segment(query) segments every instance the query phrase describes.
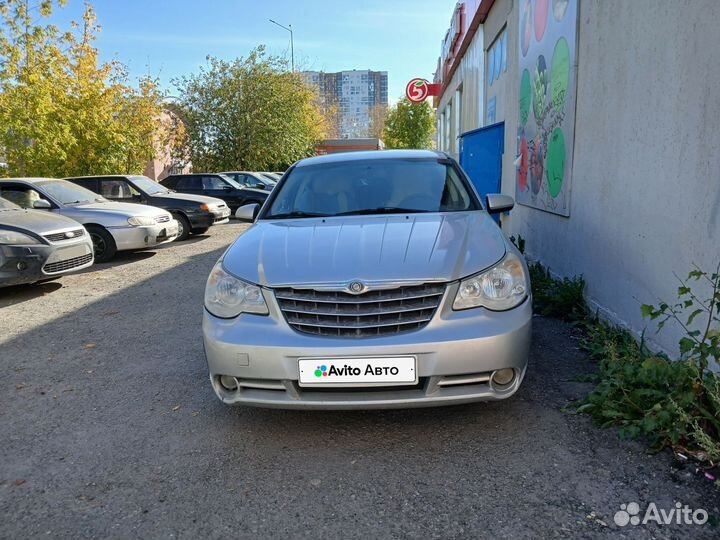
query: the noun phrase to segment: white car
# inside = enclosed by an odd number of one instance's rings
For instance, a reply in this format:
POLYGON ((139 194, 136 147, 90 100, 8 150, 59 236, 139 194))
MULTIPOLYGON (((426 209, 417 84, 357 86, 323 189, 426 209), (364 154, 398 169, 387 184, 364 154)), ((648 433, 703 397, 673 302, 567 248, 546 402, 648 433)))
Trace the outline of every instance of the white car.
POLYGON ((11 178, 0 180, 0 196, 24 208, 43 209, 69 217, 85 226, 93 242, 95 257, 95 262, 105 262, 111 259, 117 251, 149 248, 172 241, 178 236, 178 224, 169 212, 155 207, 140 204, 112 202, 91 191, 67 181, 47 178, 11 178))

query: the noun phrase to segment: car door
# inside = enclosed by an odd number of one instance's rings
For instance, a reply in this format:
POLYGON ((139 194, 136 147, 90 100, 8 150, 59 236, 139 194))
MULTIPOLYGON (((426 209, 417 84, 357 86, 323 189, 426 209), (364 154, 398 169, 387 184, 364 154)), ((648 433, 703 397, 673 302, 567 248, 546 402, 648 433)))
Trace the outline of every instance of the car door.
POLYGON ((113 201, 122 202, 141 203, 143 198, 141 193, 125 179, 121 178, 103 178, 99 180, 99 194, 108 199, 113 201))
POLYGON ((204 194, 202 181, 202 177, 198 175, 199 176, 180 176, 173 180, 171 184, 176 191, 183 193, 187 193, 200 195, 204 194))
POLYGON ((38 190, 27 184, 10 182, 2 182, 0 185, 0 196, 16 204, 22 208, 29 209, 33 209, 35 201, 43 199, 51 204, 52 209, 58 209, 54 203, 38 190))

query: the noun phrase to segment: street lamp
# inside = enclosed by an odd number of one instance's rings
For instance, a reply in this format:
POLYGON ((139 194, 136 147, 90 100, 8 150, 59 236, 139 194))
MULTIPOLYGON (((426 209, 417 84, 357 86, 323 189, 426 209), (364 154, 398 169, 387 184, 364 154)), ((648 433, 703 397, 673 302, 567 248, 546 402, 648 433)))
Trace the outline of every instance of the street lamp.
POLYGON ((293 73, 294 71, 294 45, 292 25, 285 26, 269 18, 269 22, 270 22, 290 32, 291 46, 291 67, 293 73))

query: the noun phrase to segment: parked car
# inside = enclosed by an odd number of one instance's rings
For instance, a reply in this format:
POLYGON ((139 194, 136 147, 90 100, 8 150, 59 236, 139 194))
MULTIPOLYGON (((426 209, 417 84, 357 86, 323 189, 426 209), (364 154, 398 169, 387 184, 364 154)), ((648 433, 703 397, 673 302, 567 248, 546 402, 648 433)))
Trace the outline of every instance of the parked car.
POLYGON ((144 176, 118 175, 110 176, 90 176, 70 178, 65 179, 99 194, 112 201, 141 203, 164 209, 171 213, 178 223, 179 229, 177 240, 184 240, 191 234, 203 234, 213 225, 229 222, 230 210, 224 201, 216 198, 199 195, 183 194, 177 193, 144 176))
POLYGON ((236 182, 231 178, 222 174, 198 173, 196 174, 187 174, 171 175, 161 181, 161 184, 178 192, 210 196, 222 199, 234 213, 236 209, 245 204, 252 203, 263 204, 268 195, 267 191, 245 187, 236 182))
POLYGON ((93 247, 91 239, 82 225, 69 218, 35 210, 25 210, 0 196, 0 287, 44 281, 55 279, 67 273, 83 269, 93 264, 93 247))
POLYGON ((489 215, 510 210, 514 204, 512 197, 488 194, 484 207, 472 184, 454 160, 442 153, 426 151, 381 151, 320 156, 299 161, 287 173, 261 209, 255 203, 239 208, 238 215, 255 223, 229 247, 213 269, 206 284, 202 330, 211 384, 224 403, 286 408, 380 408, 434 406, 508 398, 517 391, 526 372, 532 321, 529 275, 524 258, 489 215))
POLYGON ((269 178, 263 173, 240 171, 232 171, 220 173, 234 180, 239 184, 244 187, 269 191, 273 189, 277 182, 277 180, 269 178))
POLYGON ((279 181, 282 176, 283 173, 269 172, 264 172, 260 173, 262 174, 273 182, 276 183, 279 181))
POLYGON ((107 262, 120 250, 135 250, 154 247, 174 240, 178 234, 178 225, 169 212, 156 207, 130 203, 112 202, 97 194, 80 186, 64 180, 44 178, 12 178, 0 180, 0 195, 23 208, 32 209, 41 209, 69 217, 84 225, 91 238, 94 248, 95 262, 107 262))

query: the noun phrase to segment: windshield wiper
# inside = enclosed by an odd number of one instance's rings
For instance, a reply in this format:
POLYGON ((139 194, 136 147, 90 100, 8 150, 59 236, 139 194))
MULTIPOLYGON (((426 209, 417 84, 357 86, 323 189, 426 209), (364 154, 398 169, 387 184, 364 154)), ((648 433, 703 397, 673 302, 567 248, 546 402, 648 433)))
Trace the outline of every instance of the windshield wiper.
POLYGON ((339 213, 334 215, 339 216, 361 215, 366 214, 370 215, 377 214, 391 214, 414 213, 427 213, 428 211, 419 209, 415 209, 398 207, 378 207, 376 208, 371 208, 361 209, 339 213))
POLYGON ((328 217, 329 215, 324 213, 320 213, 300 211, 293 211, 291 212, 283 213, 267 216, 267 219, 282 219, 303 218, 328 217))

